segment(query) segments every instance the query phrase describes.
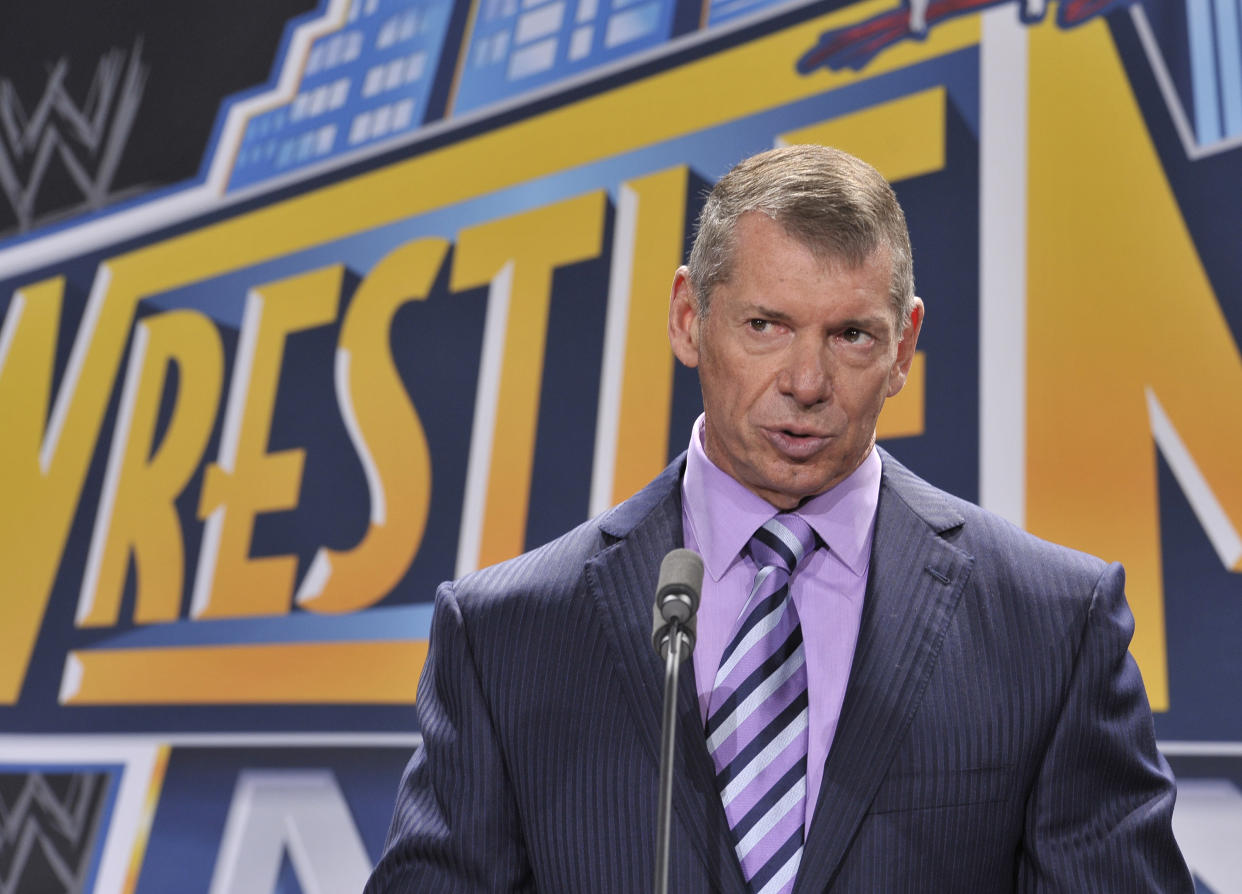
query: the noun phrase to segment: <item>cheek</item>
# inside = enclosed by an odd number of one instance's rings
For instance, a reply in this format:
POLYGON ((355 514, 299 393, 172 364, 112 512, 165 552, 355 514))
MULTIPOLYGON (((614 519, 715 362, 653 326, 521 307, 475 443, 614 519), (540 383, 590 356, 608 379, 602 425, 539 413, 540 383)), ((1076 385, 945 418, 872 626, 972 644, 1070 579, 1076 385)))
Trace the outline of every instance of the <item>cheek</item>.
POLYGON ((847 410, 853 421, 860 423, 874 421, 890 391, 893 383, 892 377, 886 370, 874 370, 868 375, 859 377, 850 389, 838 389, 837 393, 840 397, 843 408, 847 410))
POLYGON ((775 388, 757 375, 753 380, 739 382, 732 396, 733 410, 734 416, 740 420, 748 420, 756 424, 769 419, 774 413, 781 414, 783 405, 781 397, 775 388))
POLYGON ((699 370, 705 409, 716 412, 721 418, 739 422, 743 421, 750 411, 761 404, 768 389, 766 383, 768 377, 766 371, 754 364, 746 362, 741 358, 713 352, 710 356, 704 353, 705 359, 699 370))
POLYGON ((727 434, 728 430, 736 415, 736 384, 721 376, 718 370, 704 365, 700 370, 700 383, 704 410, 715 428, 723 435, 727 434))

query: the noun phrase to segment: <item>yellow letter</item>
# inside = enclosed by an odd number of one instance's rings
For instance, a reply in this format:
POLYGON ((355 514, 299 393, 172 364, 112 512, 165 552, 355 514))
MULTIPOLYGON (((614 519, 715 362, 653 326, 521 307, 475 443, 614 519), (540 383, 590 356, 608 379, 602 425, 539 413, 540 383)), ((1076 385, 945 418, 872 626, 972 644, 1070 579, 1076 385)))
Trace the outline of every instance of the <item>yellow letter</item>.
POLYGON ((667 464, 674 361, 667 334, 668 288, 673 272, 681 262, 685 240, 685 215, 689 179, 687 167, 677 166, 621 185, 615 224, 600 400, 597 422, 590 512, 595 514, 632 495, 667 464))
POLYGON ((45 504, 57 489, 76 492, 63 477, 50 480, 41 473, 39 454, 50 391, 64 281, 57 277, 14 293, 0 336, 0 419, 4 428, 0 440, 0 492, 5 494, 0 515, 0 558, 3 562, 5 582, 0 603, 0 700, 10 705, 17 700, 48 599, 51 583, 63 545, 67 518, 58 520, 45 504))
POLYGON ((206 468, 199 508, 199 517, 206 520, 190 613, 198 619, 282 614, 289 611, 296 565, 296 556, 249 557, 255 515, 296 507, 304 459, 303 449, 267 453, 271 420, 287 334, 330 323, 336 316, 345 268, 338 265, 292 277, 252 290, 247 297, 222 432, 219 460, 206 468))
POLYGON ((0 608, 0 703, 12 704, 18 699, 80 494, 138 297, 122 272, 123 262, 100 265, 52 412, 48 412, 64 284, 60 277, 22 288, 13 295, 0 336, 0 495, 0 564, 4 578, 0 608))
POLYGON ((1030 44, 1029 349, 1027 523, 1034 532, 1126 563, 1128 596, 1137 621, 1132 650, 1141 667, 1153 708, 1167 709, 1168 699, 1155 436, 1226 567, 1238 570, 1242 554, 1242 467, 1237 458, 1242 439, 1242 359, 1201 265, 1136 104, 1105 22, 1094 22, 1065 32, 1048 25, 1033 30, 1030 44))
POLYGON ((218 332, 209 318, 195 311, 179 310, 148 318, 136 325, 124 384, 76 618, 82 627, 116 624, 131 549, 137 565, 135 620, 141 623, 175 620, 179 614, 184 581, 182 530, 174 503, 199 464, 215 420, 223 374, 223 356, 218 332), (168 371, 175 361, 179 373, 178 390, 172 416, 157 452, 153 452, 156 426, 168 371))
POLYGON ((422 540, 430 502, 431 463, 422 423, 403 385, 388 346, 393 315, 405 303, 426 298, 449 245, 441 239, 422 239, 400 247, 379 262, 358 288, 343 323, 335 364, 337 399, 353 443, 364 468, 370 495, 370 528, 361 542, 349 551, 320 548, 297 594, 297 602, 314 611, 341 612, 363 608, 383 598, 406 572, 422 540))
POLYGON ((598 191, 462 231, 453 264, 451 287, 458 291, 490 284, 488 304, 458 556, 458 573, 509 558, 523 551, 553 268, 585 260, 600 254, 604 222, 605 194, 598 191))

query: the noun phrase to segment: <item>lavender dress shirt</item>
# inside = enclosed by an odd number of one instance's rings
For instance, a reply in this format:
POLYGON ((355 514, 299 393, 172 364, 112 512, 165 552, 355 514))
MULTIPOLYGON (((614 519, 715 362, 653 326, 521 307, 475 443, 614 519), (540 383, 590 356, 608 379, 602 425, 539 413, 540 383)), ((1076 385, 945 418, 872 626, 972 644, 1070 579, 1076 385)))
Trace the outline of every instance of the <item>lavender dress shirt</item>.
MULTIPOLYGON (((857 641, 881 479, 881 461, 874 447, 856 470, 835 487, 803 504, 795 512, 809 523, 829 549, 819 548, 792 581, 792 596, 802 624, 808 674, 809 724, 806 829, 813 817, 826 758, 835 733, 857 641)), ((779 511, 717 467, 707 456, 702 443, 703 415, 694 424, 683 482, 682 518, 685 546, 701 554, 705 568, 693 661, 701 717, 705 723, 713 682, 724 649, 742 612, 757 569, 743 550, 756 529, 779 511)))

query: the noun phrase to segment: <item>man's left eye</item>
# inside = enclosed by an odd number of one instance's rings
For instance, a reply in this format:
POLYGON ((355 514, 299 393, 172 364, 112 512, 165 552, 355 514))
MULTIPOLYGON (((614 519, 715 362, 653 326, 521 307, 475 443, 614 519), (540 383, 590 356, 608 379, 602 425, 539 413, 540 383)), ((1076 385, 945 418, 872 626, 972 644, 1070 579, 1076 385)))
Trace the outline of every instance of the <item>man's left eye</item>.
POLYGON ((857 328, 851 327, 842 331, 841 336, 844 340, 852 344, 864 342, 870 338, 869 334, 857 328))

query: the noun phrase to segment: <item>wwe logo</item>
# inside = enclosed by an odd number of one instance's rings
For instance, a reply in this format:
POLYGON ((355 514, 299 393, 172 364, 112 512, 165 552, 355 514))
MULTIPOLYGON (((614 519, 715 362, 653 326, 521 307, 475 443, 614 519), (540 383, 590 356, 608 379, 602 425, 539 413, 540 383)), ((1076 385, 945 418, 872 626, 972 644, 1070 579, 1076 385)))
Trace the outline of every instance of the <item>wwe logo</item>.
POLYGON ((42 97, 28 116, 11 82, 0 78, 0 187, 16 215, 19 233, 30 229, 35 219, 36 200, 53 160, 58 157, 83 198, 82 208, 96 210, 104 206, 144 92, 147 70, 140 60, 141 38, 137 39, 127 61, 122 50, 112 50, 101 57, 84 103, 79 107, 65 87, 70 64, 63 58, 51 69, 42 97))
POLYGON ((0 894, 18 894, 35 891, 50 894, 82 892, 86 887, 98 839, 108 793, 108 774, 101 772, 67 773, 6 773, 0 773, 0 894))

